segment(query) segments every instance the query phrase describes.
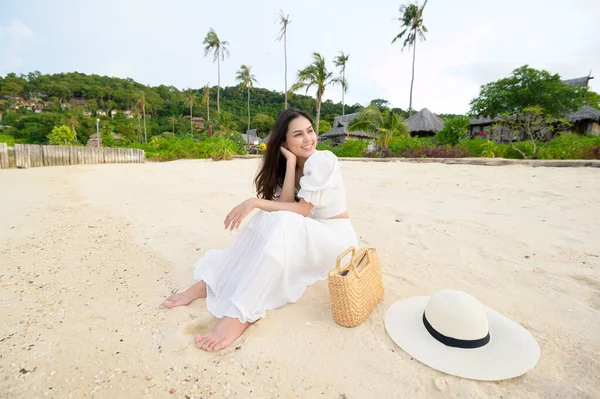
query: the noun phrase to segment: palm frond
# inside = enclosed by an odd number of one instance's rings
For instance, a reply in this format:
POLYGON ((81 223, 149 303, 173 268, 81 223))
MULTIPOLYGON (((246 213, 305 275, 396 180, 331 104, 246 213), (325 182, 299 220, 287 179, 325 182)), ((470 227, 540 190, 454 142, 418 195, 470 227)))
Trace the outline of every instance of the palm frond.
POLYGON ((277 41, 281 41, 285 35, 287 31, 287 27, 291 22, 290 18, 289 20, 289 15, 285 15, 282 10, 280 10, 279 21, 281 25, 281 28, 279 32, 279 36, 277 37, 277 41))

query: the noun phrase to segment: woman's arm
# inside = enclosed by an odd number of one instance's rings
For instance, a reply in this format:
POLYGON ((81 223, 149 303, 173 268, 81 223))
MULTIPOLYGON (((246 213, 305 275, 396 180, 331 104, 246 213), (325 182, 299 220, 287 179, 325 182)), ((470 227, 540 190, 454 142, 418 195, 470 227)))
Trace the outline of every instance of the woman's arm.
POLYGON ((295 181, 296 157, 291 158, 287 158, 286 167, 286 172, 282 189, 281 194, 279 198, 279 202, 295 202, 295 181))
POLYGON ((265 199, 250 198, 234 208, 232 210, 227 216, 224 222, 224 228, 231 230, 238 229, 242 222, 250 213, 254 209, 260 209, 267 212, 280 211, 288 211, 296 213, 306 217, 313 210, 313 204, 307 202, 302 199, 298 202, 284 202, 264 200, 265 199))
POLYGON ((306 217, 310 214, 314 206, 314 205, 302 199, 298 202, 285 202, 271 201, 260 199, 252 199, 255 201, 253 205, 253 209, 260 209, 267 212, 280 211, 288 211, 296 213, 306 217))

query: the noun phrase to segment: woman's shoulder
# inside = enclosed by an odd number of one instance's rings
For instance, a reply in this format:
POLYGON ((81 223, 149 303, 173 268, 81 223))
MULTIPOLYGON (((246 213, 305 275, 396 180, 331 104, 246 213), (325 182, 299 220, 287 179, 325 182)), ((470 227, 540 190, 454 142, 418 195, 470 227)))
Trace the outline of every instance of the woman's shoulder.
POLYGON ((332 184, 336 181, 339 174, 339 169, 337 166, 337 157, 330 151, 325 150, 323 151, 317 151, 310 156, 306 162, 304 168, 304 176, 300 179, 300 184, 304 189, 313 190, 320 190, 332 184))
POLYGON ((317 150, 307 159, 305 166, 305 171, 310 171, 318 168, 327 167, 333 167, 338 162, 338 158, 334 153, 329 150, 317 150))

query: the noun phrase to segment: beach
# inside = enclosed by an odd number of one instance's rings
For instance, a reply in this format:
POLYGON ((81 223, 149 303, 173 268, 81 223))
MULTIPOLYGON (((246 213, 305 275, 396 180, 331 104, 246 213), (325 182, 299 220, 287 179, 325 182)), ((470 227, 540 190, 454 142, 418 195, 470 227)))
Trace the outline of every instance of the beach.
POLYGON ((362 246, 375 247, 380 254, 385 290, 384 298, 366 322, 352 330, 336 325, 331 316, 326 280, 309 287, 299 301, 268 313, 228 349, 210 354, 194 347, 193 336, 216 324, 201 298, 187 307, 168 310, 160 305, 167 296, 192 284, 193 263, 211 248, 225 248, 237 233, 223 230, 223 220, 232 207, 254 195, 253 179, 260 162, 257 158, 218 162, 191 160, 162 163, 95 165, 1 170, 0 180, 0 397, 7 398, 200 398, 600 398, 600 170, 596 168, 571 168, 426 164, 395 162, 341 162, 347 193, 349 211, 362 246), (541 358, 537 366, 523 377, 499 382, 478 382, 445 375, 412 359, 389 339, 383 324, 386 309, 397 300, 414 296, 429 295, 442 288, 461 289, 527 328, 541 345, 541 358))

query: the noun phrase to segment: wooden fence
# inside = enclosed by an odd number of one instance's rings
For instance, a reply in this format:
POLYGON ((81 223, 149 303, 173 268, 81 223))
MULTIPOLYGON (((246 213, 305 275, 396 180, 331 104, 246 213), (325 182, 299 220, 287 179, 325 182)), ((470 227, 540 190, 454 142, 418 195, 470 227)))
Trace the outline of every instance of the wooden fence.
POLYGON ((5 169, 9 168, 8 147, 6 143, 0 143, 0 169, 5 169))
MULTIPOLYGON (((83 164, 124 163, 143 163, 145 159, 144 151, 139 149, 126 148, 58 146, 19 144, 15 144, 14 152, 15 160, 15 164, 17 168, 23 168, 49 166, 61 166, 83 164)), ((7 147, 5 143, 0 143, 0 163, 2 168, 4 168, 4 155, 6 155, 6 167, 8 167, 8 151, 4 151, 7 147)))

